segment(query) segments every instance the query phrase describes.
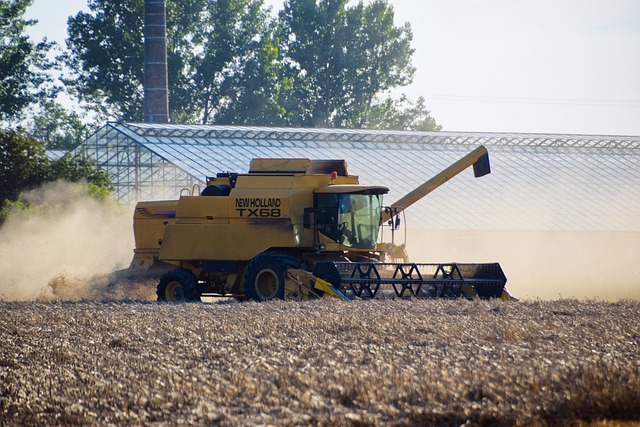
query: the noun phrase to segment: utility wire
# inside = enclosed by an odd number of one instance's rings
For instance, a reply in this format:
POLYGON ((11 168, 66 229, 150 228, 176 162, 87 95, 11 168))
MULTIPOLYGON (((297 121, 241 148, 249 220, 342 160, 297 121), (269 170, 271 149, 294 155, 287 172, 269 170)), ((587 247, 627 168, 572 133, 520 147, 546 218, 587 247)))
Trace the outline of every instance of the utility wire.
POLYGON ((495 97, 491 96, 466 96, 438 94, 427 94, 424 99, 436 99, 458 101, 481 102, 511 103, 532 104, 548 104, 565 105, 588 106, 601 106, 624 107, 640 107, 640 100, 615 100, 593 99, 573 99, 551 98, 495 97))

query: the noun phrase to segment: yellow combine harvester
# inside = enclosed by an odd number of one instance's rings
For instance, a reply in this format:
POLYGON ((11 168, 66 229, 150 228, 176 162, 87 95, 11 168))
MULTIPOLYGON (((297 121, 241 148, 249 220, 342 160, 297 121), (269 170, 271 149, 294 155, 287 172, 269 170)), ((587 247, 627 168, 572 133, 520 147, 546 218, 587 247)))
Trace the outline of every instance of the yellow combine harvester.
POLYGON ((185 195, 174 201, 139 202, 134 215, 135 252, 128 275, 156 275, 161 278, 156 291, 160 301, 196 301, 202 296, 219 296, 258 300, 281 299, 301 300, 326 296, 343 298, 406 297, 428 298, 449 297, 511 298, 505 288, 506 279, 499 264, 432 264, 410 263, 403 246, 378 241, 381 227, 397 228, 400 212, 472 164, 476 178, 490 173, 488 152, 484 147, 480 147, 387 208, 383 204, 383 195, 389 191, 385 186, 359 184, 358 176, 348 175, 346 162, 342 160, 276 159, 253 159, 248 173, 220 173, 214 178, 208 178, 208 184, 201 194, 185 195))

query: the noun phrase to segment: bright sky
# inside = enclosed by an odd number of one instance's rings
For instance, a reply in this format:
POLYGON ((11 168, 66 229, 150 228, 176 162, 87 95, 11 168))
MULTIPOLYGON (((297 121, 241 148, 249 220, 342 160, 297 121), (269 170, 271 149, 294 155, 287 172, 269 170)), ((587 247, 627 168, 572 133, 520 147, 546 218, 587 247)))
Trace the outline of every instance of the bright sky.
MULTIPOLYGON (((565 133, 620 135, 640 135, 640 0, 419 0, 388 0, 395 10, 397 23, 411 22, 415 52, 412 62, 417 69, 413 85, 401 90, 412 98, 424 96, 434 118, 448 131, 565 133)), ((35 0, 28 13, 30 18, 40 21, 30 34, 36 39, 45 35, 64 44, 67 17, 87 8, 87 0, 35 0)), ((265 0, 277 10, 282 6, 282 0, 265 0)))

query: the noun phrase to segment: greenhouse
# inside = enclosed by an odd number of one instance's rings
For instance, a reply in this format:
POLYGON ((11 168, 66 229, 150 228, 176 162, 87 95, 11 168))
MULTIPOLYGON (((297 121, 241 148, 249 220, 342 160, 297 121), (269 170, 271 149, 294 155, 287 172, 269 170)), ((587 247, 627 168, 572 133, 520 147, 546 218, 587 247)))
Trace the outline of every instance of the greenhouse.
POLYGON ((389 205, 479 145, 485 145, 490 153, 492 174, 475 180, 471 171, 465 171, 408 209, 406 218, 412 226, 420 229, 640 231, 640 137, 497 133, 382 131, 365 130, 312 129, 123 123, 108 123, 74 151, 92 159, 110 175, 117 196, 123 203, 131 205, 140 200, 174 199, 204 188, 206 177, 221 172, 247 172, 251 158, 275 158, 346 159, 349 174, 360 176, 360 183, 386 185, 390 190, 384 201, 389 205))

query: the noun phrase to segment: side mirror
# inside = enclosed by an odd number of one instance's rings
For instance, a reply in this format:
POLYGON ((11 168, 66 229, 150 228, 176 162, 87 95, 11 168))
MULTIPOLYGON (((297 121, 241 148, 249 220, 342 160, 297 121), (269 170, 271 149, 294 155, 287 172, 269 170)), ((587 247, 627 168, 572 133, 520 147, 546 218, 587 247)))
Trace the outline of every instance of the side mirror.
POLYGON ((312 220, 313 208, 311 207, 306 207, 304 208, 303 219, 303 227, 306 228, 311 228, 312 220))

